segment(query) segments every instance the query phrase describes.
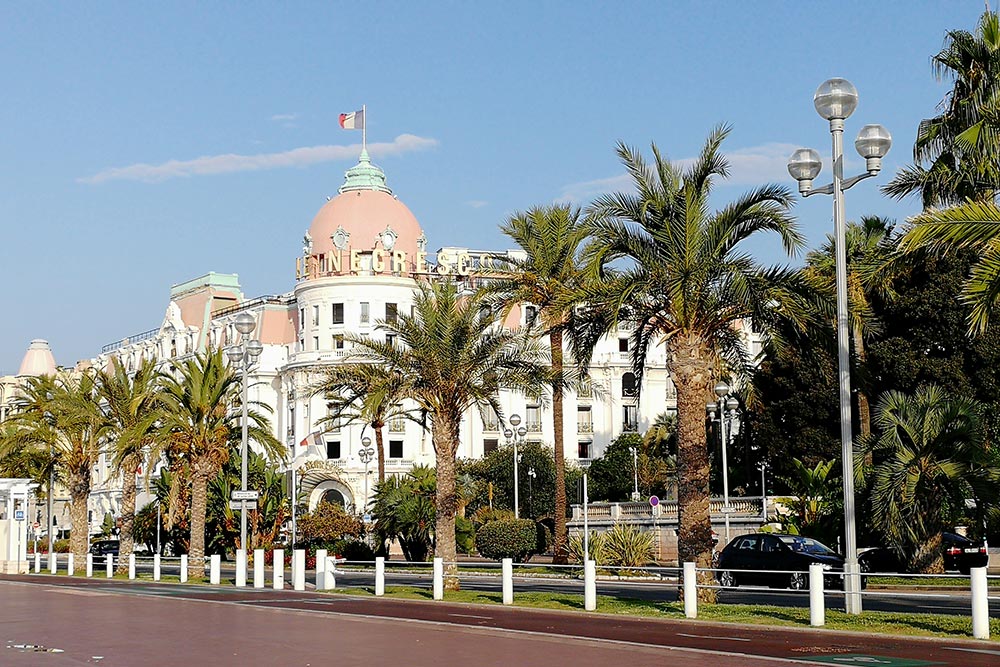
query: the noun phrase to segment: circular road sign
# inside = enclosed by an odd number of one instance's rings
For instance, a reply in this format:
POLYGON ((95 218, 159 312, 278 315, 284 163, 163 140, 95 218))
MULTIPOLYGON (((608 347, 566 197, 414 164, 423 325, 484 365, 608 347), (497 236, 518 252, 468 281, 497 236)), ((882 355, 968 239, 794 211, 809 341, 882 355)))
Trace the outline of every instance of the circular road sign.
POLYGON ((654 507, 658 505, 659 503, 659 498, 654 495, 649 497, 649 504, 654 507))

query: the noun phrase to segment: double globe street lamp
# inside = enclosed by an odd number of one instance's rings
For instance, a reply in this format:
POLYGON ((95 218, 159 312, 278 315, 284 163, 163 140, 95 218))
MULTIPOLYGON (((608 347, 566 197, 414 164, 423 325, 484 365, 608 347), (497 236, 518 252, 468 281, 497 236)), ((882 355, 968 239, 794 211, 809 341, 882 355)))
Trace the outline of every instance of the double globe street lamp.
POLYGON ((357 454, 365 467, 365 482, 364 505, 364 512, 367 513, 369 490, 369 464, 373 459, 375 451, 371 446, 371 437, 364 436, 361 441, 362 447, 357 454))
POLYGON ((724 382, 719 382, 714 389, 718 402, 707 402, 706 407, 706 412, 711 422, 719 422, 719 437, 721 445, 724 504, 723 511, 725 522, 725 537, 727 546, 730 540, 730 516, 731 510, 728 491, 728 458, 727 454, 729 439, 728 435, 732 433, 732 422, 736 419, 739 402, 735 397, 726 398, 730 393, 730 387, 724 382), (727 422, 729 426, 729 434, 727 434, 727 422))
POLYGON ((514 484, 514 508, 515 518, 519 519, 519 465, 520 455, 518 451, 519 444, 523 443, 528 429, 521 425, 521 417, 517 414, 512 414, 508 419, 509 427, 504 430, 504 436, 508 446, 513 445, 514 451, 513 462, 514 484))
POLYGON ((854 86, 844 78, 833 78, 820 85, 814 96, 814 105, 819 115, 828 121, 832 140, 833 182, 820 188, 813 188, 813 181, 821 170, 821 158, 814 149, 798 149, 788 160, 788 172, 798 181, 800 193, 806 197, 816 194, 832 194, 834 199, 834 222, 839 394, 841 428, 845 533, 845 605, 848 613, 860 614, 862 610, 860 590, 861 586, 857 556, 853 472, 853 452, 846 266, 844 192, 860 181, 879 174, 883 159, 891 147, 891 135, 883 126, 875 124, 863 126, 854 144, 858 152, 866 161, 866 172, 844 180, 843 173, 843 140, 844 122, 857 108, 858 94, 854 86))
POLYGON ((250 336, 256 328, 256 320, 253 315, 247 312, 241 312, 236 316, 234 325, 240 336, 240 342, 228 348, 226 354, 231 363, 241 369, 242 396, 241 400, 242 414, 241 461, 241 495, 240 502, 241 524, 241 547, 245 552, 248 548, 247 541, 247 519, 248 449, 248 381, 250 368, 263 351, 263 344, 250 336))

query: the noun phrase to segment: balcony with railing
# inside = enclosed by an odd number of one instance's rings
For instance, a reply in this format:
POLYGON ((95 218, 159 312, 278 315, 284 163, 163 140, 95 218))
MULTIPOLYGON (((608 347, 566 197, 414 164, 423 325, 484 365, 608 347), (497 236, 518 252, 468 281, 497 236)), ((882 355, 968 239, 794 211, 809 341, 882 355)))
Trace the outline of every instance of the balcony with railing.
POLYGON ((405 419, 399 418, 390 420, 388 424, 389 431, 393 433, 405 433, 405 419))
POLYGON ((532 433, 540 433, 542 430, 542 425, 540 421, 526 421, 525 425, 527 432, 532 433))
POLYGON ((588 420, 589 421, 579 421, 577 424, 577 432, 581 434, 589 434, 593 433, 593 425, 592 421, 588 420))

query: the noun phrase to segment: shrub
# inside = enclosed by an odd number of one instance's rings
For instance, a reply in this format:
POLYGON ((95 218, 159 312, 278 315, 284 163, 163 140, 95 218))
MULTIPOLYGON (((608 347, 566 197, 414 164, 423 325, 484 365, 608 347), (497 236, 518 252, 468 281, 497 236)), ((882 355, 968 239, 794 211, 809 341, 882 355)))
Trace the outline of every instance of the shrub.
MULTIPOLYGON (((605 563, 605 557, 603 548, 605 537, 603 533, 599 533, 595 531, 590 531, 589 542, 588 546, 590 559, 595 561, 599 565, 605 563)), ((584 545, 583 533, 577 533, 570 536, 569 541, 569 550, 571 555, 578 563, 583 563, 584 545)))
POLYGON ((476 544, 481 555, 486 558, 494 560, 501 560, 505 558, 510 558, 517 562, 523 562, 537 551, 538 538, 534 521, 527 519, 491 521, 480 528, 476 535, 476 544))
POLYGON ((477 529, 482 526, 493 521, 506 520, 514 520, 515 516, 512 510, 498 508, 494 509, 487 506, 483 506, 476 510, 472 515, 471 520, 477 529))
POLYGON ((636 527, 620 523, 616 523, 604 534, 602 542, 602 549, 605 565, 625 567, 643 567, 653 560, 655 552, 654 541, 652 533, 641 531, 636 527))
POLYGON ((54 551, 57 553, 68 553, 70 549, 70 539, 60 539, 55 541, 54 546, 54 551))
POLYGON ((341 505, 321 501, 313 511, 299 517, 297 527, 304 541, 320 540, 325 541, 339 540, 349 536, 358 537, 364 535, 365 529, 364 524, 356 517, 348 515, 341 505))
POLYGON ((456 516, 456 545, 459 552, 467 555, 472 554, 475 550, 475 540, 476 532, 472 521, 460 516, 456 516))

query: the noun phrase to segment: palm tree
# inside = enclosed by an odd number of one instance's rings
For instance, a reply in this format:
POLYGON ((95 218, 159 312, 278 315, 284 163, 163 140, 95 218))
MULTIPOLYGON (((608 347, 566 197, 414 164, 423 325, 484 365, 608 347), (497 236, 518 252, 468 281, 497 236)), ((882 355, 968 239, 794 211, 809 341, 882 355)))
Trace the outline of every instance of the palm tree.
MULTIPOLYGON (((240 403, 239 378, 233 368, 225 363, 221 349, 213 349, 183 361, 176 367, 177 375, 166 377, 163 382, 163 406, 162 427, 166 434, 155 446, 150 458, 155 461, 162 449, 166 451, 180 478, 190 480, 191 490, 190 544, 189 551, 188 578, 199 579, 204 575, 205 534, 208 482, 221 471, 230 456, 230 448, 239 446, 241 434, 240 413, 232 408, 240 403)), ((283 457, 283 449, 272 433, 267 419, 257 410, 248 410, 248 439, 260 445, 271 459, 283 457)))
POLYGON ((862 484, 870 484, 873 522, 891 544, 908 556, 910 568, 920 572, 943 573, 942 532, 946 526, 948 508, 960 503, 963 507, 969 479, 987 486, 992 482, 995 487, 998 477, 996 468, 988 465, 986 451, 981 442, 980 420, 976 404, 969 399, 949 397, 941 387, 933 385, 920 388, 912 396, 894 391, 883 393, 876 408, 875 424, 877 431, 857 445, 860 454, 855 461, 855 473, 862 484), (865 454, 871 454, 871 467, 864 464, 865 454))
MULTIPOLYGON (((884 302, 894 298, 892 283, 895 276, 895 247, 892 234, 894 223, 876 216, 865 216, 859 223, 851 222, 846 226, 845 243, 847 262, 847 278, 848 308, 856 363, 863 368, 867 358, 865 340, 877 332, 879 327, 873 304, 876 300, 884 302)), ((805 275, 810 284, 832 302, 835 297, 835 265, 834 240, 831 234, 821 247, 807 254, 806 259, 805 275)), ((862 385, 856 389, 860 436, 870 433, 870 414, 869 399, 862 385)))
POLYGON ((985 201, 992 200, 1000 188, 1000 170, 995 157, 1000 147, 1000 19, 995 12, 985 11, 974 33, 963 30, 948 31, 944 48, 932 58, 932 69, 938 79, 947 78, 954 81, 953 87, 945 99, 941 113, 920 123, 914 148, 914 163, 900 171, 882 190, 887 194, 898 199, 917 192, 921 194, 924 207, 956 204, 969 199, 985 201))
POLYGON ((460 295, 452 283, 421 284, 415 299, 413 315, 402 315, 395 323, 380 321, 378 327, 399 342, 386 342, 355 335, 349 336, 360 360, 354 364, 381 364, 400 378, 404 392, 429 418, 436 461, 436 510, 434 535, 435 555, 448 563, 447 587, 457 591, 455 521, 458 505, 456 490, 456 458, 461 420, 468 409, 490 407, 499 412, 498 393, 502 390, 519 390, 534 395, 539 394, 550 380, 548 372, 539 363, 542 358, 541 348, 524 332, 508 330, 500 326, 496 318, 483 316, 481 294, 460 295))
MULTIPOLYGON (((676 387, 678 416, 679 552, 680 561, 695 561, 700 568, 711 568, 712 542, 709 509, 709 459, 705 439, 705 406, 714 385, 728 367, 740 372, 748 370, 750 361, 739 328, 749 321, 758 330, 768 332, 782 317, 804 319, 807 289, 798 274, 786 268, 764 268, 739 248, 740 242, 765 231, 778 234, 787 253, 795 252, 804 241, 788 211, 794 200, 787 188, 775 185, 760 186, 717 212, 708 209, 713 180, 728 175, 728 162, 719 150, 730 129, 721 126, 712 132, 699 156, 687 169, 666 160, 653 143, 654 164, 649 164, 636 150, 619 143, 617 152, 632 179, 636 192, 601 195, 588 209, 589 225, 594 239, 586 253, 600 280, 584 291, 588 318, 573 343, 579 363, 586 363, 596 342, 620 325, 631 327, 632 366, 640 385, 650 345, 665 344, 667 355, 666 367, 676 387)), ((699 593, 704 600, 714 599, 714 589, 704 587, 699 593)), ((708 572, 701 575, 707 585, 711 577, 708 572)))
MULTIPOLYGON (((113 358, 110 369, 99 371, 97 375, 98 393, 105 404, 109 420, 109 436, 112 442, 112 457, 111 462, 114 473, 122 478, 120 553, 129 554, 134 551, 133 528, 137 488, 136 475, 141 473, 147 455, 160 433, 159 425, 161 404, 160 389, 161 374, 156 370, 156 361, 144 358, 135 372, 130 374, 117 358, 113 358)), ((125 559, 119 559, 118 572, 127 571, 128 565, 125 559)))
POLYGON ((971 248, 979 254, 979 258, 973 265, 962 292, 963 299, 972 306, 969 316, 970 333, 981 334, 989 327, 991 318, 1000 298, 1000 206, 993 202, 970 202, 943 210, 933 209, 927 210, 911 219, 911 225, 900 242, 900 249, 905 252, 914 252, 922 250, 933 252, 971 248))
POLYGON ((499 297, 499 305, 508 310, 526 303, 536 306, 536 317, 540 324, 539 335, 548 337, 550 361, 553 376, 552 389, 552 411, 556 484, 555 499, 554 563, 567 563, 569 555, 567 539, 564 438, 564 411, 563 388, 566 383, 563 355, 563 334, 572 324, 581 289, 587 277, 579 253, 588 233, 581 223, 579 210, 563 204, 536 208, 511 216, 501 228, 502 232, 514 240, 525 253, 525 258, 502 257, 504 269, 483 288, 487 295, 499 297))
POLYGON ((331 423, 346 417, 348 422, 359 421, 371 427, 375 434, 378 474, 378 483, 385 481, 384 426, 392 420, 402 418, 420 421, 413 411, 404 409, 401 404, 405 396, 403 392, 404 384, 397 372, 376 364, 350 364, 333 366, 325 369, 323 378, 312 387, 312 395, 323 394, 329 402, 330 414, 322 423, 331 423))

